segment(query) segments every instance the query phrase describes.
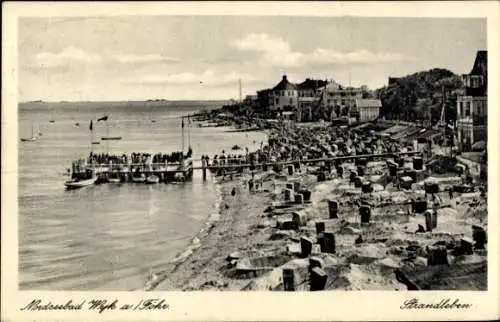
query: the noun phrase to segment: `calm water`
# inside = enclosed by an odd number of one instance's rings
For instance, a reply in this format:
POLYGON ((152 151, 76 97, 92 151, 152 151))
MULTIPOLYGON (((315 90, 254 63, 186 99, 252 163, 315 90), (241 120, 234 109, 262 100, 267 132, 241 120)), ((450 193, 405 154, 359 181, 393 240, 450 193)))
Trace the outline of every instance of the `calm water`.
MULTIPOLYGON (((36 132, 43 134, 37 142, 19 142, 19 250, 20 288, 40 290, 129 290, 141 288, 150 272, 158 272, 190 245, 212 214, 217 213, 218 190, 212 181, 202 182, 201 171, 195 171, 193 181, 184 185, 172 184, 145 185, 141 184, 125 184, 118 186, 104 184, 75 191, 65 191, 63 184, 67 177, 64 173, 74 159, 88 155, 90 146, 89 120, 109 115, 109 135, 122 136, 124 140, 94 146, 94 151, 115 153, 132 152, 167 153, 179 150, 181 146, 180 121, 174 117, 196 111, 198 106, 190 106, 162 108, 153 106, 129 106, 125 104, 41 104, 25 104, 19 108, 19 137, 30 137, 33 122, 36 132)), ((189 135, 195 158, 203 154, 217 154, 223 149, 228 150, 235 144, 255 150, 266 138, 264 133, 227 133, 228 128, 200 128, 193 125, 189 135)), ((95 137, 108 135, 105 123, 100 122, 94 125, 95 137)), ((186 149, 189 144, 186 133, 186 149)))

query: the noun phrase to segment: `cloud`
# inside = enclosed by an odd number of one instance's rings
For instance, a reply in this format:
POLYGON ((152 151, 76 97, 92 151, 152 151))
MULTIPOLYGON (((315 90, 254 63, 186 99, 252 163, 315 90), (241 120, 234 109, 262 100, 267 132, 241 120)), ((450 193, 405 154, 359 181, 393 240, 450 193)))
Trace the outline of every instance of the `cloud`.
POLYGON ((201 86, 215 87, 216 86, 223 86, 231 84, 236 84, 240 78, 247 83, 257 82, 258 80, 251 75, 234 72, 220 74, 216 74, 213 70, 207 70, 204 72, 199 74, 188 72, 166 75, 149 75, 125 80, 124 83, 129 84, 156 85, 156 86, 175 85, 191 85, 198 84, 201 86))
POLYGON ((97 54, 88 53, 80 49, 73 46, 69 46, 64 49, 59 53, 43 52, 39 53, 35 56, 35 60, 36 66, 41 67, 57 67, 64 66, 72 64, 96 64, 102 62, 102 57, 97 54))
POLYGON ((257 52, 261 53, 260 64, 283 67, 298 67, 308 65, 348 64, 363 64, 384 63, 405 60, 409 58, 397 53, 375 53, 362 49, 351 52, 339 52, 332 49, 318 48, 309 53, 304 53, 292 50, 289 43, 280 38, 270 36, 261 32, 260 34, 250 34, 243 38, 234 41, 230 44, 239 50, 257 52))
POLYGON ((147 63, 180 62, 176 58, 164 56, 157 54, 151 54, 139 55, 107 53, 102 55, 95 53, 90 53, 74 46, 70 46, 57 53, 49 52, 42 52, 37 54, 34 58, 34 63, 33 67, 40 68, 52 68, 82 65, 89 66, 99 64, 105 61, 113 62, 121 64, 149 64, 147 63))
POLYGON ((354 52, 344 53, 328 49, 319 48, 314 51, 306 58, 310 63, 327 64, 339 64, 362 63, 382 63, 406 60, 408 58, 401 54, 395 53, 373 53, 369 51, 365 50, 359 50, 354 52))
POLYGON ((108 54, 108 57, 112 60, 124 64, 146 63, 169 62, 174 63, 179 62, 179 59, 171 57, 164 56, 157 54, 136 55, 118 54, 108 54))
POLYGON ((244 51, 249 51, 260 52, 262 55, 262 63, 271 65, 290 66, 297 66, 302 60, 304 55, 301 53, 292 51, 289 44, 280 38, 273 38, 263 33, 259 34, 250 34, 243 38, 234 41, 232 45, 238 49, 244 51))

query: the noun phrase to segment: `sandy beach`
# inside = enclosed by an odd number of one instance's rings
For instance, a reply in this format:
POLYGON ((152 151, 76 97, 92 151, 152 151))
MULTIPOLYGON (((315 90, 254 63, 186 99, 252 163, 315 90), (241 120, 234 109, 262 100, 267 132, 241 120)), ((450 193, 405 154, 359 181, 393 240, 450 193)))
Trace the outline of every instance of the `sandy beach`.
POLYGON ((221 216, 207 236, 201 242, 201 246, 192 253, 187 259, 166 275, 166 279, 154 290, 200 290, 210 288, 215 288, 229 290, 240 290, 248 281, 242 280, 234 280, 225 276, 222 267, 227 266, 226 257, 235 250, 242 249, 256 248, 261 244, 265 244, 269 238, 268 234, 255 228, 261 219, 260 215, 270 200, 270 192, 264 192, 250 193, 247 187, 239 180, 220 183, 222 196, 221 216), (233 187, 236 191, 235 196, 230 195, 233 187))
MULTIPOLYGON (((220 215, 208 232, 197 240, 197 247, 173 268, 162 273, 148 289, 161 290, 281 291, 340 290, 405 290, 413 287, 431 289, 483 289, 487 286, 485 277, 487 250, 479 246, 476 231, 487 231, 487 200, 479 188, 469 189, 466 185, 468 178, 440 159, 424 164, 419 157, 389 155, 376 160, 357 157, 334 165, 322 162, 310 164, 297 162, 280 168, 258 168, 251 176, 249 171, 230 175, 214 173, 221 194, 220 215), (440 175, 432 170, 437 161, 446 171, 440 175), (254 183, 253 187, 248 186, 251 177, 254 183)), ((406 153, 412 144, 377 138, 372 130, 334 131, 321 127, 283 128, 270 131, 270 145, 250 156, 250 160, 284 160, 298 158, 314 159, 323 155, 342 155, 348 157, 369 152, 386 153, 390 151, 406 153)), ((226 158, 222 157, 216 161, 224 163, 226 158)))

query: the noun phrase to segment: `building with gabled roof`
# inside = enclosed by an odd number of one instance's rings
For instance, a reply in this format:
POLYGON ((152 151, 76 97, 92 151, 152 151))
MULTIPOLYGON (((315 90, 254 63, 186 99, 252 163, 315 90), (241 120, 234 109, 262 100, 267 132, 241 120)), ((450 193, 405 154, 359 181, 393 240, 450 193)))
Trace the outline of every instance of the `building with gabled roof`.
POLYGON ((298 86, 292 83, 288 80, 286 75, 283 75, 282 80, 274 87, 269 91, 269 103, 270 110, 278 112, 288 111, 292 111, 297 106, 298 90, 298 86))
POLYGON ((465 95, 458 96, 457 101, 457 136, 459 149, 462 151, 469 151, 474 143, 487 140, 487 51, 478 51, 472 68, 469 74, 462 75, 465 89, 464 91, 465 95))

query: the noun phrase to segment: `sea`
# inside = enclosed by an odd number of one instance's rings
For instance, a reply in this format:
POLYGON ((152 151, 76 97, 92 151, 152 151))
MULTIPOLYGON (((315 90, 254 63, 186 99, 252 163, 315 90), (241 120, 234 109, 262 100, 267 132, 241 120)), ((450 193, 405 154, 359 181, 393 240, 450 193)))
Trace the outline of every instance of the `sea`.
MULTIPOLYGON (((184 259, 200 242, 201 237, 217 217, 221 201, 220 188, 211 176, 203 183, 200 170, 194 171, 193 181, 182 184, 164 183, 153 185, 125 183, 120 185, 101 184, 70 191, 64 190, 64 182, 69 178, 66 172, 73 160, 87 157, 91 149, 96 153, 122 154, 135 152, 168 153, 182 150, 181 116, 220 106, 214 103, 192 102, 159 102, 90 103, 21 103, 18 109, 19 137, 31 137, 32 127, 39 139, 32 142, 18 142, 19 252, 19 288, 23 290, 122 291, 141 290, 151 276, 184 259), (122 140, 92 145, 91 141, 107 136, 121 136, 122 140), (108 116, 108 122, 96 120, 102 116, 108 116), (93 131, 89 131, 92 119, 93 131)), ((255 151, 267 138, 264 132, 235 132, 229 127, 199 127, 197 122, 185 122, 184 143, 186 151, 190 145, 197 160, 202 155, 239 152, 230 150, 235 145, 255 151)))

